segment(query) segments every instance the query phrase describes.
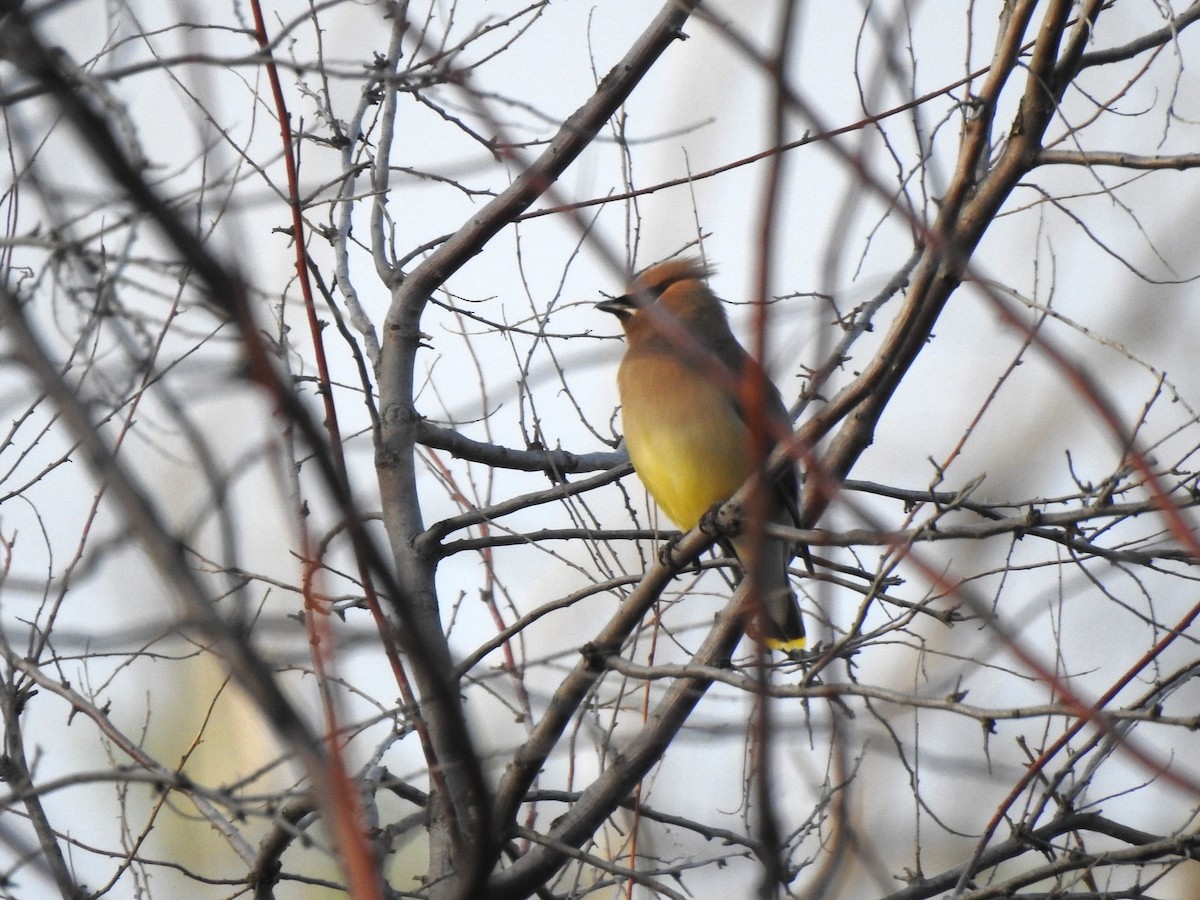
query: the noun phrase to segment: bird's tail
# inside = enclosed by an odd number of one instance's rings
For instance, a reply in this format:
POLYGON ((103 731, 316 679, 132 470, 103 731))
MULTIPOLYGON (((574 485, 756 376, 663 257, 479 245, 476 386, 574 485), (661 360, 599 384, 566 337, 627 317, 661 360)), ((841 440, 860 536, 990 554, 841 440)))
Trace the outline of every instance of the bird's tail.
MULTIPOLYGON (((770 649, 794 657, 800 656, 806 648, 805 628, 798 600, 790 585, 788 568, 792 555, 792 546, 784 540, 768 539, 761 541, 761 560, 756 569, 760 581, 757 592, 761 609, 751 612, 749 634, 770 649)), ((744 564, 748 560, 744 537, 733 542, 735 551, 744 564)))
POLYGON ((764 598, 765 616, 763 642, 769 649, 781 652, 791 657, 802 655, 807 646, 806 635, 801 612, 796 595, 789 590, 785 596, 770 597, 764 598))

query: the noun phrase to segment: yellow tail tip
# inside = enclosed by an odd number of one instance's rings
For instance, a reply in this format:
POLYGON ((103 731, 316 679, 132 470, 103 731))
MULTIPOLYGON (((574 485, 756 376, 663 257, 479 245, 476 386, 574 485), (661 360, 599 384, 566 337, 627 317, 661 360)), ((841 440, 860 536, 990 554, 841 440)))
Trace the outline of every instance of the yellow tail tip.
POLYGON ((807 648, 807 643, 805 635, 795 638, 786 640, 774 638, 765 638, 764 643, 767 648, 773 651, 788 653, 803 651, 807 648))

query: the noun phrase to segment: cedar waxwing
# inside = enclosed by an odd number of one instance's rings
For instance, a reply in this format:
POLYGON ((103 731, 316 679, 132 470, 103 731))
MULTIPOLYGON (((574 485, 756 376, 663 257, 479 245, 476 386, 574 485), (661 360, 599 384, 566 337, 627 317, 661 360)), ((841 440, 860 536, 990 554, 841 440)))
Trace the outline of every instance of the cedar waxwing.
MULTIPOLYGON (((766 455, 758 452, 738 392, 744 373, 762 372, 733 335, 721 302, 705 283, 710 271, 697 259, 682 259, 656 264, 637 276, 628 295, 597 303, 597 308, 618 316, 628 343, 617 374, 625 441, 635 472, 664 513, 685 532, 693 528, 711 507, 730 498, 765 461, 766 455)), ((787 568, 795 550, 786 540, 761 539, 760 594, 765 614, 761 628, 750 629, 769 648, 795 654, 804 649, 805 639, 800 609, 789 584, 787 568)), ((765 520, 791 526, 797 524, 798 476, 793 465, 770 488, 763 511, 765 520)), ((762 376, 764 415, 791 432, 791 421, 777 388, 762 376)), ((746 530, 730 542, 744 564, 750 548, 746 530)), ((757 442, 769 449, 775 441, 757 442)))

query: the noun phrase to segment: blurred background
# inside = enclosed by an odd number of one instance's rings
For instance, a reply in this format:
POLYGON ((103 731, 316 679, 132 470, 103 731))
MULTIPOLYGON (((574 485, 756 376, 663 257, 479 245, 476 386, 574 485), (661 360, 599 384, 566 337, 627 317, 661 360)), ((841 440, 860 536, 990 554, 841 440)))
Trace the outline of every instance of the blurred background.
MULTIPOLYGON (((584 152, 531 207, 440 281, 422 310, 411 406, 441 437, 416 448, 416 494, 405 499, 437 537, 436 600, 462 708, 486 782, 495 786, 596 633, 654 561, 670 529, 632 474, 574 493, 570 487, 622 463, 615 372, 622 350, 616 323, 592 304, 627 287, 629 273, 679 252, 702 254, 743 340, 765 328, 766 365, 803 426, 887 349, 911 269, 960 170, 963 139, 979 116, 995 116, 978 175, 1001 160, 1023 106, 1038 29, 1066 6, 1065 35, 1087 32, 1085 64, 1063 90, 1037 157, 992 212, 966 271, 823 518, 814 572, 793 571, 821 662, 773 669, 770 730, 756 727, 756 648, 741 642, 727 683, 712 686, 636 791, 545 889, 547 896, 746 896, 761 890, 761 747, 788 894, 804 897, 944 896, 969 865, 961 896, 1194 897, 1198 646, 1187 630, 1159 646, 1198 605, 1190 544, 1199 445, 1195 228, 1199 107, 1193 6, 1136 0, 1108 4, 1086 28, 1090 4, 887 2, 798 4, 784 41, 785 4, 703 3, 584 152), (979 108, 1006 28, 1030 14, 994 109, 979 108), (584 460, 568 474, 449 447, 450 435, 531 458, 584 460), (1099 699, 1107 716, 1064 736, 1099 699), (1166 496, 1183 509, 1175 524, 1157 509, 1166 496)), ((6 735, 0 893, 17 898, 64 893, 62 870, 92 897, 344 896, 341 854, 306 800, 310 775, 167 572, 20 345, 17 305, 60 380, 176 542, 220 620, 247 643, 315 734, 331 728, 325 691, 385 874, 397 896, 435 896, 423 807, 429 763, 367 607, 341 505, 279 403, 248 377, 246 340, 154 221, 115 179, 9 33, 0 62, 6 174, 0 199, 6 325, 0 331, 0 591, 6 735), (329 670, 314 664, 302 562, 316 555, 329 670), (253 878, 272 838, 287 846, 269 889, 253 878)), ((376 470, 379 359, 398 285, 517 179, 660 14, 658 2, 269 2, 262 9, 295 140, 299 198, 331 386, 323 387, 297 271, 284 145, 250 5, 84 0, 0 4, 27 24, 156 195, 244 285, 257 329, 285 380, 318 423, 335 404, 349 480, 369 533, 386 546, 386 508, 376 470)), ((535 843, 639 732, 673 676, 664 666, 687 664, 733 591, 729 567, 709 566, 677 577, 620 652, 651 673, 606 672, 572 714, 510 836, 516 855, 535 843)))

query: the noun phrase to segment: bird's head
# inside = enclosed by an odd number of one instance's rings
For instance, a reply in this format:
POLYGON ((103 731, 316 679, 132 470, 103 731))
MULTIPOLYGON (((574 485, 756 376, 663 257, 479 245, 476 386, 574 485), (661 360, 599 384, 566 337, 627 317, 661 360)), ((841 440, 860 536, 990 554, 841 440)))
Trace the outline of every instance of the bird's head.
POLYGON ((722 304, 705 283, 712 271, 697 258, 687 257, 651 265, 635 277, 628 293, 603 300, 595 307, 616 316, 630 339, 669 329, 669 321, 693 331, 703 331, 709 326, 728 329, 722 304))

